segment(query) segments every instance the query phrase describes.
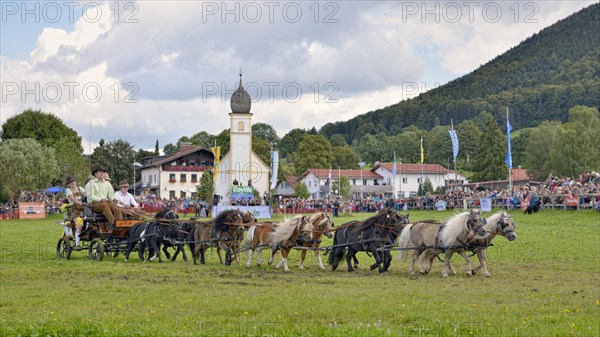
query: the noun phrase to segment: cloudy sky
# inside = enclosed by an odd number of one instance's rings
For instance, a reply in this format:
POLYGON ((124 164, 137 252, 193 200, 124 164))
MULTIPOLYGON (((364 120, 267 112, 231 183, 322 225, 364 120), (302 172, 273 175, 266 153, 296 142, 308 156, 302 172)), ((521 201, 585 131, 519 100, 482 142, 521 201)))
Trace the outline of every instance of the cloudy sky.
POLYGON ((191 1, 45 2, 1 1, 1 20, 0 73, 2 88, 0 124, 28 107, 55 114, 81 135, 86 153, 101 140, 125 139, 138 148, 153 148, 157 138, 161 146, 201 131, 215 134, 229 127, 229 97, 237 86, 241 67, 244 85, 253 99, 254 122, 270 123, 281 137, 293 128, 320 127, 326 123, 342 120, 396 103, 470 72, 544 28, 596 1, 515 1, 415 2, 408 1, 254 2, 191 1))

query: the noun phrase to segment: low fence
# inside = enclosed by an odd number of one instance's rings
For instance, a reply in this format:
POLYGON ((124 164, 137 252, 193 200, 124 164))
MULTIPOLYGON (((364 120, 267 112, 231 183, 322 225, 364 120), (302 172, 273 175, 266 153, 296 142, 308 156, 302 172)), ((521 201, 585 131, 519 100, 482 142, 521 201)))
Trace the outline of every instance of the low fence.
MULTIPOLYGON (((418 198, 410 199, 395 204, 396 210, 436 210, 438 201, 446 201, 446 209, 460 209, 481 208, 481 199, 490 199, 492 208, 499 208, 514 209, 521 208, 521 200, 518 198, 500 197, 486 198, 472 198, 467 198, 419 199, 418 198)), ((600 194, 582 194, 578 195, 554 195, 532 196, 528 204, 532 204, 536 201, 540 200, 540 209, 570 209, 574 210, 587 209, 593 209, 600 205, 600 194)), ((332 212, 332 209, 327 207, 280 207, 275 210, 275 214, 301 214, 321 212, 332 212)), ((357 212, 357 206, 340 206, 339 213, 357 212)), ((523 209, 527 207, 526 204, 523 209)))

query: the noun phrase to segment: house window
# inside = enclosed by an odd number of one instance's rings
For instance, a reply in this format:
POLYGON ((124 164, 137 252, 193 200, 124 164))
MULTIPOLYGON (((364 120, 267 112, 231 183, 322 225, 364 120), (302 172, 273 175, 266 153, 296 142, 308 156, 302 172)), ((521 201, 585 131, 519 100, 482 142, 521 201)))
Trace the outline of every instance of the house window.
POLYGON ((406 183, 405 184, 407 183, 407 178, 405 177, 402 178, 402 183, 406 183))
POLYGON ((421 182, 421 178, 417 178, 417 183, 420 184, 421 182))
POLYGON ((309 181, 309 183, 308 187, 310 188, 311 187, 311 183, 313 182, 309 181))
POLYGON ((186 182, 186 174, 180 174, 180 182, 186 182))
POLYGON ((368 180, 364 179, 363 178, 362 185, 367 185, 367 181, 368 180))
POLYGON ((180 191, 180 197, 182 198, 186 198, 186 192, 184 191, 180 191))
POLYGON ((356 185, 356 179, 352 179, 352 185, 356 185))
POLYGON ((169 174, 169 182, 176 182, 175 174, 169 174))
POLYGON ((195 182, 199 181, 197 179, 197 174, 191 174, 191 182, 195 183, 195 182))
POLYGON ((174 199, 176 197, 175 190, 170 190, 169 193, 169 199, 174 199))

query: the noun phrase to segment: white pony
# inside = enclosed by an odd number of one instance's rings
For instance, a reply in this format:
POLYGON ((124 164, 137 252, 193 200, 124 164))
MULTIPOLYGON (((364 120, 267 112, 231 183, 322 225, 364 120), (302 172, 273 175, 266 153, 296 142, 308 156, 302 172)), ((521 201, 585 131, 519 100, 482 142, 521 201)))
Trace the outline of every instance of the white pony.
MULTIPOLYGON (((487 224, 483 227, 485 231, 485 235, 477 235, 468 241, 466 247, 450 250, 450 259, 454 252, 459 253, 463 258, 467 259, 466 250, 473 252, 477 255, 479 261, 479 265, 472 269, 470 273, 467 269, 468 275, 473 275, 482 268, 485 277, 492 277, 487 268, 487 247, 489 247, 492 240, 498 235, 504 236, 510 241, 516 240, 517 236, 515 231, 516 225, 510 215, 503 210, 487 218, 487 224)), ((437 254, 434 250, 429 249, 424 252, 422 259, 426 262, 427 266, 425 268, 428 272, 437 254)), ((455 272, 451 264, 449 265, 450 273, 454 276, 455 272)))
MULTIPOLYGON (((476 234, 484 236, 486 231, 483 228, 486 222, 478 209, 473 209, 468 212, 459 213, 453 216, 444 223, 429 221, 419 222, 412 225, 407 225, 402 232, 399 240, 400 252, 400 259, 405 260, 408 254, 407 250, 414 250, 409 272, 414 275, 414 263, 417 262, 419 266, 419 271, 423 274, 428 273, 430 269, 424 268, 420 261, 419 256, 426 250, 434 251, 436 256, 443 251, 445 255, 444 267, 442 271, 442 276, 446 278, 451 267, 450 262, 451 251, 464 247, 468 241, 472 239, 476 234)), ((467 264, 467 272, 471 273, 471 266, 470 261, 465 253, 467 264)))

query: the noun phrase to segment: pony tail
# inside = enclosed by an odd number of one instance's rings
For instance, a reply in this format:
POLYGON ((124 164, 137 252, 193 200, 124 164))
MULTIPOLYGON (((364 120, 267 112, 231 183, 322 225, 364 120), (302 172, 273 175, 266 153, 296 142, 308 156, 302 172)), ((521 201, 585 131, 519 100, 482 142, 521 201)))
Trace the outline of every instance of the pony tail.
POLYGON ((254 234, 256 227, 256 225, 252 225, 248 231, 248 236, 247 234, 246 242, 250 243, 251 244, 253 240, 254 234))
POLYGON ((404 227, 398 240, 398 244, 400 248, 399 255, 399 260, 402 261, 406 261, 408 256, 408 249, 410 248, 414 248, 411 243, 410 232, 413 225, 414 224, 409 224, 404 227))

